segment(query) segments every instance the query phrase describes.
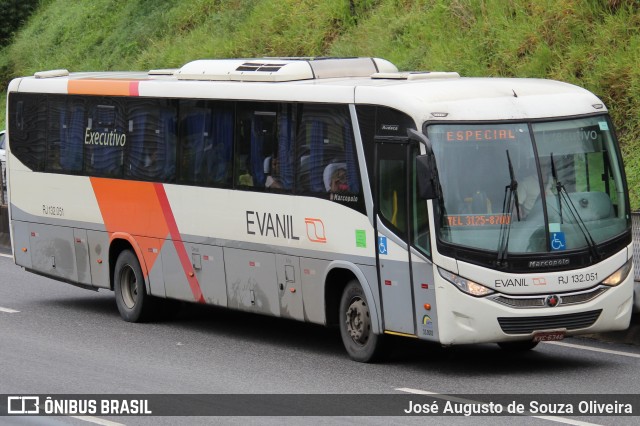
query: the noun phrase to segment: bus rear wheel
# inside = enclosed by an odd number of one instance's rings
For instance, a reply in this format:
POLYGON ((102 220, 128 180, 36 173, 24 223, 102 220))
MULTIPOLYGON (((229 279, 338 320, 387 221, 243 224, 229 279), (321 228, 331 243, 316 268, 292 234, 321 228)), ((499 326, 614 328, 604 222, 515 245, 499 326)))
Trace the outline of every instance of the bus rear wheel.
POLYGON ((152 301, 150 296, 146 294, 144 278, 140 264, 135 254, 130 250, 124 250, 118 257, 115 265, 114 274, 114 289, 117 307, 122 318, 128 322, 142 322, 148 319, 151 314, 152 308, 152 301))
POLYGON ((347 352, 352 359, 359 362, 372 362, 381 358, 383 340, 383 336, 373 332, 370 312, 363 289, 357 280, 353 280, 348 283, 343 292, 340 303, 339 312, 339 327, 343 343, 347 352))

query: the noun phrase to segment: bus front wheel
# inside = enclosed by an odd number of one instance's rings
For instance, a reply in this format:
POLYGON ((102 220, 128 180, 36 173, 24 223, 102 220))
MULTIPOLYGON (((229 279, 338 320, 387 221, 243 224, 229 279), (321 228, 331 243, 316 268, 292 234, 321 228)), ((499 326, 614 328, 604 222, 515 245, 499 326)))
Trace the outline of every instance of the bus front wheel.
POLYGON ((146 294, 143 273, 139 262, 135 254, 130 250, 124 250, 118 257, 115 265, 114 276, 114 289, 117 307, 122 318, 128 322, 141 322, 146 320, 151 310, 151 306, 152 302, 151 297, 146 294))
POLYGON ((354 360, 360 362, 371 362, 380 358, 382 350, 383 336, 373 333, 370 311, 364 292, 360 284, 356 279, 347 284, 343 292, 340 303, 339 318, 339 327, 343 343, 350 357, 354 360))

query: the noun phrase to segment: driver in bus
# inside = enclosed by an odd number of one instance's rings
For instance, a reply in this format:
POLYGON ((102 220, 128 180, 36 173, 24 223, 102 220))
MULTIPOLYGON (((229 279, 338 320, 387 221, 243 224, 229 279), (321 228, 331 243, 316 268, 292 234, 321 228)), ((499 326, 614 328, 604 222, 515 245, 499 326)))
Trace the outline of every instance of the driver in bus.
MULTIPOLYGON (((520 213, 520 217, 523 219, 527 217, 531 211, 535 203, 540 197, 540 185, 535 166, 527 169, 528 175, 518 183, 517 191, 520 213)), ((551 180, 547 173, 543 173, 546 168, 542 167, 543 182, 545 189, 545 195, 552 195, 551 186, 551 180)))

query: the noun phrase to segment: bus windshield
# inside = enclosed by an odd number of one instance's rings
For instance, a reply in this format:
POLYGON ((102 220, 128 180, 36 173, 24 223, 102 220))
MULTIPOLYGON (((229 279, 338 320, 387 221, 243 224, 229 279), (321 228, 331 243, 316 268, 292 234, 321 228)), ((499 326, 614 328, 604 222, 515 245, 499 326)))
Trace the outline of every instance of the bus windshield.
POLYGON ((544 122, 496 124, 440 124, 427 126, 427 133, 433 145, 442 191, 442 201, 439 207, 438 237, 442 242, 474 249, 518 254, 587 249, 594 251, 597 245, 626 231, 629 216, 621 163, 608 120, 605 116, 593 116, 575 119, 544 122))

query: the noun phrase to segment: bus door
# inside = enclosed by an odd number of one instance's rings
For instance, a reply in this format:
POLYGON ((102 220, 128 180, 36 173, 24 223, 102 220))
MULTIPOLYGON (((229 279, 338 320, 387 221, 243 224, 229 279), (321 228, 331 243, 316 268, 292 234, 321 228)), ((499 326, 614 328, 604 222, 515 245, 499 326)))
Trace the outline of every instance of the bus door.
POLYGON ((375 181, 376 221, 376 252, 384 326, 383 330, 415 335, 416 331, 415 309, 409 246, 410 224, 410 192, 411 183, 409 177, 412 166, 410 155, 417 149, 406 139, 376 139, 375 157, 376 161, 375 181))

